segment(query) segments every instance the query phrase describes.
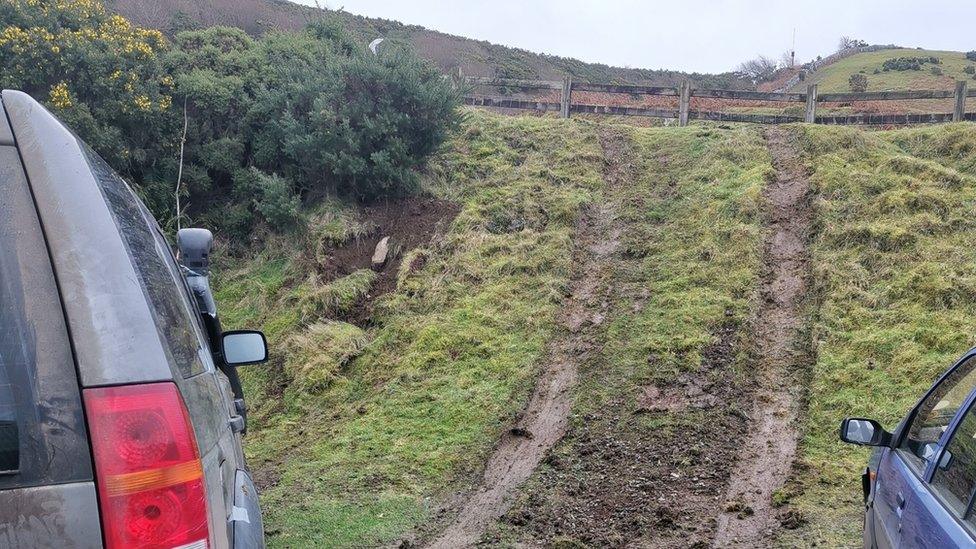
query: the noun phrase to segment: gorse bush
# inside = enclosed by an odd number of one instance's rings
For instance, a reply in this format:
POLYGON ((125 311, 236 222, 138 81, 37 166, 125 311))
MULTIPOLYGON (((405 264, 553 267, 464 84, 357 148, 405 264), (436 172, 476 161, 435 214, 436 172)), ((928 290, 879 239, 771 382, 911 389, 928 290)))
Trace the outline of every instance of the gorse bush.
POLYGON ((0 4, 0 87, 24 90, 51 108, 114 167, 140 186, 153 209, 160 213, 164 197, 155 192, 155 183, 169 178, 175 169, 176 121, 171 114, 174 80, 162 65, 161 56, 168 46, 159 31, 134 28, 122 17, 109 14, 99 2, 88 0, 73 1, 3 0, 0 4))
POLYGON ((882 65, 882 70, 886 72, 891 71, 918 71, 922 69, 923 65, 928 64, 939 65, 942 61, 937 57, 931 55, 926 57, 903 57, 888 59, 882 65))
POLYGON ((416 184, 416 171, 445 140, 458 121, 459 96, 451 82, 396 43, 385 44, 377 56, 353 40, 334 21, 319 21, 298 33, 271 33, 257 40, 238 29, 218 27, 181 32, 169 44, 158 31, 135 28, 94 1, 4 0, 0 9, 0 82, 4 87, 23 89, 52 109, 125 176, 134 182, 157 217, 172 219, 181 138, 185 116, 186 136, 181 193, 191 215, 205 224, 241 236, 259 218, 282 230, 298 223, 301 203, 333 194, 364 200, 409 192, 416 184))

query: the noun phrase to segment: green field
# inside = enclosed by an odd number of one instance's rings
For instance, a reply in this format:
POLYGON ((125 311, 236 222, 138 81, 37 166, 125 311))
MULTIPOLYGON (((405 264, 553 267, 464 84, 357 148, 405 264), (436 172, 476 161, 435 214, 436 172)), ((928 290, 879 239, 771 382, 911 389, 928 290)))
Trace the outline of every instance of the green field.
POLYGON ((781 495, 803 514, 806 524, 798 530, 784 533, 783 545, 858 546, 861 523, 860 473, 869 453, 838 442, 838 422, 845 416, 874 417, 891 429, 938 376, 976 341, 976 222, 973 213, 976 206, 976 125, 961 124, 871 133, 855 129, 800 126, 795 128, 811 173, 818 228, 810 249, 814 264, 814 308, 809 313, 813 345, 817 358, 809 390, 809 407, 804 424, 797 474, 781 495))
POLYGON ((910 49, 893 49, 867 53, 859 53, 830 64, 813 73, 803 82, 794 87, 794 92, 805 92, 808 84, 818 84, 818 93, 829 93, 850 92, 849 79, 852 74, 861 73, 867 77, 869 91, 916 90, 952 90, 957 80, 969 80, 972 86, 976 84, 971 75, 964 72, 966 66, 976 66, 976 63, 967 60, 963 52, 910 49), (889 71, 875 74, 875 70, 880 70, 885 60, 902 57, 928 57, 933 56, 942 60, 940 65, 925 64, 920 71, 889 71), (942 71, 943 75, 933 75, 930 71, 931 66, 936 66, 942 71))

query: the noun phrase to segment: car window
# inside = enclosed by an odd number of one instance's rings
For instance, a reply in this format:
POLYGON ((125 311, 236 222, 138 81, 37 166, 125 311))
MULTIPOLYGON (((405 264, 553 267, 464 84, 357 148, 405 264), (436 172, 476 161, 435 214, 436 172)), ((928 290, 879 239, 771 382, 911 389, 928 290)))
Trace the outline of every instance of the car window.
POLYGON ((967 510, 976 482, 976 409, 970 408, 952 436, 946 447, 946 452, 942 457, 932 480, 932 487, 959 517, 965 517, 967 510))
POLYGON ((88 161, 96 180, 114 216, 153 315, 160 339, 171 361, 185 379, 203 373, 206 369, 201 357, 202 342, 194 328, 194 315, 188 307, 171 267, 167 264, 166 257, 170 252, 168 244, 155 236, 155 222, 129 187, 98 155, 82 143, 88 161))
POLYGON ((907 432, 898 448, 899 452, 920 475, 925 467, 927 459, 931 456, 942 435, 976 385, 976 357, 969 357, 938 385, 932 393, 925 398, 911 424, 907 426, 907 432))

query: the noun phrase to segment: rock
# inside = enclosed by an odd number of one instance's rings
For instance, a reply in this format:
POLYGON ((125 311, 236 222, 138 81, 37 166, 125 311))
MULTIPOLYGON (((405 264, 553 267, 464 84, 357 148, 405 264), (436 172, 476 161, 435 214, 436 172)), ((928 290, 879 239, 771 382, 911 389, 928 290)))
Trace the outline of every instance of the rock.
POLYGON ((390 237, 386 236, 380 240, 375 249, 372 259, 372 270, 377 271, 381 270, 387 262, 389 251, 389 241, 390 237))

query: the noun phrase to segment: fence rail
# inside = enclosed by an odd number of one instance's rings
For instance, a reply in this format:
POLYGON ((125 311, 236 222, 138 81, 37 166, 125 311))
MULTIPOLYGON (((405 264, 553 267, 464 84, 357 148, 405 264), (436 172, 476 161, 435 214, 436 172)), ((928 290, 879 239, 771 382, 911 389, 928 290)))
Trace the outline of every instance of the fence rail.
POLYGON ((462 79, 470 86, 496 87, 508 90, 533 91, 561 91, 560 102, 520 99, 499 95, 466 96, 463 101, 466 105, 548 112, 558 112, 567 119, 573 113, 604 114, 678 119, 680 125, 686 125, 689 119, 775 124, 801 122, 824 124, 885 125, 936 123, 976 119, 976 113, 966 113, 966 98, 976 97, 976 90, 969 90, 967 81, 958 81, 954 91, 938 90, 923 90, 817 94, 817 85, 809 85, 806 93, 763 92, 746 90, 694 89, 686 81, 677 88, 656 86, 590 83, 577 83, 568 78, 562 81, 528 80, 478 77, 462 79), (956 99, 953 113, 917 114, 887 114, 817 115, 818 103, 851 103, 871 101, 899 101, 932 99, 956 99), (797 103, 805 104, 804 116, 774 115, 691 110, 690 103, 692 97, 728 100, 797 103), (678 97, 678 109, 595 105, 572 103, 573 92, 595 92, 599 93, 673 97, 678 97))

